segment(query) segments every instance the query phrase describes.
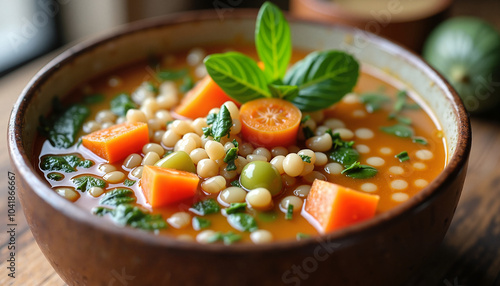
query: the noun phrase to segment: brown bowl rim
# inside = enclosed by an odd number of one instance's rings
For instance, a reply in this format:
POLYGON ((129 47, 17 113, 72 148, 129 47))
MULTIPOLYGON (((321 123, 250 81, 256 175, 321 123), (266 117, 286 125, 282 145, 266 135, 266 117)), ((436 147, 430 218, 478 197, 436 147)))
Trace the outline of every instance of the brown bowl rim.
MULTIPOLYGON (((47 64, 35 75, 21 93, 12 110, 8 128, 8 143, 11 160, 19 173, 39 197, 52 207, 71 219, 111 234, 134 240, 138 243, 142 243, 159 247, 202 252, 212 252, 229 251, 233 253, 249 253, 258 251, 277 252, 297 248, 316 245, 320 242, 347 241, 351 244, 366 234, 378 231, 387 225, 405 218, 425 207, 445 190, 445 186, 453 181, 466 165, 471 146, 471 132, 469 118, 461 99, 445 78, 423 60, 420 56, 385 38, 367 32, 363 35, 378 45, 384 50, 401 55, 404 59, 421 70, 446 93, 446 97, 452 102, 453 110, 458 119, 458 140, 455 152, 442 172, 424 189, 404 203, 371 219, 337 231, 301 240, 286 240, 273 242, 268 244, 256 245, 248 243, 228 245, 216 244, 201 244, 194 242, 181 241, 174 238, 166 237, 127 227, 120 227, 108 221, 93 215, 56 194, 38 174, 27 155, 21 141, 24 122, 21 112, 26 110, 27 106, 39 87, 61 66, 72 61, 77 56, 119 38, 148 30, 187 23, 217 20, 218 15, 211 11, 188 11, 167 16, 133 23, 125 25, 104 36, 77 44, 62 53, 47 64)), ((306 20, 294 17, 287 17, 294 23, 340 28, 345 31, 354 33, 356 28, 344 25, 306 20)), ((225 16, 226 19, 237 20, 255 19, 257 14, 256 10, 248 9, 234 10, 225 16)))

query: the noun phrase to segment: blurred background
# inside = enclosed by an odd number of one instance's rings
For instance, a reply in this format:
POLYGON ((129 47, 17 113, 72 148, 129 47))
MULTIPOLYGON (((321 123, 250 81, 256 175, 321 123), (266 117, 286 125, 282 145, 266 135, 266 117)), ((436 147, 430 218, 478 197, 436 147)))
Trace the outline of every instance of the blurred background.
MULTIPOLYGON (((71 0, 26 0, 20 1, 0 0, 0 76, 5 75, 32 60, 56 49, 98 33, 104 33, 114 27, 125 23, 186 10, 208 9, 218 13, 223 13, 239 8, 258 8, 265 1, 233 0, 185 0, 181 1, 151 0, 136 1, 132 0, 87 0, 83 1, 71 0)), ((498 18, 500 11, 500 0, 421 0, 415 1, 407 0, 278 0, 273 2, 285 10, 291 10, 296 15, 314 18, 309 10, 317 9, 310 3, 334 1, 347 10, 353 18, 362 15, 363 11, 372 11, 371 18, 382 21, 384 15, 376 12, 379 6, 388 7, 388 3, 396 1, 407 5, 404 1, 411 3, 420 3, 410 10, 416 13, 433 13, 431 8, 442 3, 453 2, 451 6, 442 13, 436 21, 440 21, 449 14, 458 15, 473 15, 488 19, 498 18), (428 6, 431 10, 425 11, 428 6), (492 9, 483 9, 487 7, 492 9)), ((366 29, 375 32, 397 39, 397 35, 388 35, 385 31, 396 31, 394 27, 390 29, 384 26, 378 27, 374 26, 370 27, 363 24, 366 29)), ((414 49, 418 50, 421 40, 416 39, 417 43, 414 49)), ((413 15, 401 14, 400 17, 414 17, 413 15)), ((406 35, 413 33, 405 33, 405 39, 413 38, 406 35)), ((422 32, 427 33, 430 27, 422 32)), ((403 33, 408 30, 405 26, 403 33)), ((394 17, 393 22, 399 20, 394 17)), ((500 25, 497 20, 496 27, 500 25)), ((430 25, 435 26, 435 21, 430 25)), ((407 45, 412 46, 412 42, 407 45)))

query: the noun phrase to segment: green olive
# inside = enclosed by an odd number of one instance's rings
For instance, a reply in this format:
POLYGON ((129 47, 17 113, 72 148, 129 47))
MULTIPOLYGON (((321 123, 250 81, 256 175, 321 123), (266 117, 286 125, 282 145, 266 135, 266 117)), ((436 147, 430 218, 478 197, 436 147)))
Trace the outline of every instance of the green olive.
POLYGON ((161 167, 196 173, 196 169, 194 164, 191 158, 186 152, 182 151, 177 151, 168 155, 155 163, 155 166, 161 167))
POLYGON ((252 190, 258 188, 264 188, 268 189, 273 196, 277 195, 281 192, 282 188, 282 182, 281 177, 277 169, 271 164, 267 162, 261 161, 254 161, 249 163, 244 167, 240 176, 240 183, 244 188, 248 190, 252 190))

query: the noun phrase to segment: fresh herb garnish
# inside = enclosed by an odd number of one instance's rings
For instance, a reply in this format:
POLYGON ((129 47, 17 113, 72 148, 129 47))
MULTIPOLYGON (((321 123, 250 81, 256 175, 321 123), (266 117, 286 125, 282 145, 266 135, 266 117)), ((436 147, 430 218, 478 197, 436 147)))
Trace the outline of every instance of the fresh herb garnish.
POLYGON ((157 73, 156 76, 160 81, 173 80, 175 80, 180 79, 184 77, 188 74, 188 70, 186 69, 183 69, 179 70, 162 70, 157 73))
POLYGON ((410 159, 409 155, 407 151, 403 151, 399 153, 400 154, 395 155, 395 158, 399 159, 400 162, 404 162, 405 161, 410 160, 410 159))
POLYGON ((279 97, 290 101, 303 111, 313 111, 323 109, 337 102, 355 86, 359 73, 359 64, 352 56, 340 51, 331 51, 313 52, 286 72, 291 54, 291 38, 288 23, 279 8, 269 2, 265 2, 260 9, 257 20, 255 34, 256 48, 260 59, 264 64, 264 72, 259 68, 254 60, 240 53, 230 52, 222 54, 215 54, 207 56, 204 61, 208 73, 217 84, 230 96, 241 103, 260 98, 271 97, 279 97))
POLYGON ((304 233, 300 233, 300 232, 296 234, 296 239, 299 240, 306 239, 310 237, 310 235, 304 233))
POLYGON ((136 182, 135 180, 125 179, 126 180, 122 183, 126 186, 130 186, 129 187, 134 185, 136 182))
POLYGON ((247 231, 251 232, 258 229, 257 224, 254 218, 250 214, 244 213, 235 213, 233 214, 229 214, 227 218, 229 224, 234 228, 240 231, 247 231))
POLYGON ((101 198, 99 203, 102 205, 117 206, 121 204, 126 204, 131 203, 136 201, 135 196, 134 198, 134 193, 132 190, 124 188, 118 188, 113 190, 112 190, 104 194, 105 195, 101 198))
POLYGON ((153 84, 154 83, 147 81, 149 82, 144 82, 143 85, 145 86, 146 90, 147 90, 154 93, 158 93, 159 91, 158 87, 153 84))
POLYGON ((105 100, 105 96, 102 94, 94 94, 90 95, 87 95, 83 97, 83 103, 86 104, 94 104, 102 102, 105 100))
POLYGON ((264 222, 272 222, 276 220, 278 216, 276 212, 272 211, 268 211, 266 212, 259 212, 258 216, 259 220, 263 221, 264 222))
POLYGON ((229 184, 232 186, 241 188, 242 187, 239 181, 239 179, 233 181, 229 184))
POLYGON ((83 192, 87 191, 91 188, 93 187, 97 187, 104 188, 106 184, 107 183, 103 180, 89 175, 86 175, 78 177, 71 179, 71 180, 77 190, 81 190, 83 192))
POLYGON ((411 118, 403 116, 397 116, 395 117, 398 122, 403 124, 410 125, 412 124, 412 122, 411 118))
POLYGON ((292 220, 293 218, 293 212, 294 206, 291 204, 289 204, 287 208, 287 211, 285 215, 285 219, 288 220, 292 220))
POLYGON ((303 124, 312 118, 311 117, 308 113, 307 115, 306 115, 302 118, 300 123, 303 124))
POLYGON ((219 232, 213 233, 215 234, 208 239, 208 243, 214 243, 220 241, 222 241, 225 245, 229 245, 238 241, 241 240, 241 235, 233 233, 233 232, 230 231, 226 233, 219 232))
POLYGON ((185 93, 190 90, 194 87, 194 83, 193 79, 189 76, 185 76, 183 79, 183 81, 179 88, 179 90, 183 93, 185 93))
POLYGON ((361 165, 360 162, 355 162, 349 166, 346 167, 340 174, 344 174, 349 177, 359 179, 365 179, 370 178, 374 176, 379 172, 373 167, 365 165, 361 165))
POLYGON ((405 90, 399 90, 396 96, 396 100, 393 107, 393 112, 396 114, 402 111, 405 105, 407 97, 407 94, 405 90))
POLYGON ((421 144, 422 145, 426 145, 428 144, 427 140, 421 137, 413 137, 412 140, 413 143, 421 144))
POLYGON ((201 216, 207 215, 210 214, 217 213, 220 211, 220 207, 218 203, 213 199, 210 199, 212 198, 206 200, 200 201, 194 204, 189 210, 201 216))
MULTIPOLYGON (((229 137, 230 133, 230 129, 232 125, 232 120, 229 111, 225 105, 222 105, 219 112, 214 119, 213 115, 211 118, 211 126, 203 128, 203 132, 205 136, 213 136, 214 140, 219 142, 222 137, 227 136, 229 137)), ((208 125, 208 118, 207 123, 208 125)))
POLYGON ((365 93, 367 94, 362 94, 360 97, 361 102, 365 105, 366 110, 370 113, 372 113, 380 109, 385 103, 390 102, 390 98, 385 95, 377 93, 365 93))
POLYGON ((351 165, 359 159, 359 153, 354 149, 346 147, 341 147, 336 149, 329 154, 329 158, 345 166, 351 165))
POLYGON ((68 148, 75 144, 76 137, 86 119, 90 115, 90 111, 87 106, 80 104, 73 105, 68 108, 63 107, 57 98, 55 98, 53 104, 53 114, 46 119, 40 116, 40 124, 39 129, 40 133, 47 137, 52 146, 59 148, 68 148))
POLYGON ((227 150, 226 154, 223 160, 226 164, 227 162, 226 170, 228 171, 232 171, 237 169, 235 162, 235 161, 238 157, 238 151, 239 151, 238 147, 238 143, 235 141, 234 140, 233 144, 236 143, 235 147, 233 147, 227 150))
POLYGON ((64 179, 64 175, 59 173, 54 173, 56 172, 47 174, 47 178, 50 180, 57 181, 62 181, 60 180, 64 179))
POLYGON ((118 116, 126 116, 126 114, 129 109, 134 109, 138 106, 134 103, 129 95, 125 93, 121 93, 112 99, 110 103, 111 107, 110 110, 118 116))
POLYGON ((311 163, 311 157, 306 155, 299 155, 303 162, 310 163, 311 163))
POLYGON ((231 214, 245 211, 247 204, 245 203, 231 203, 229 207, 225 209, 226 214, 231 214))
POLYGON ((303 133, 306 140, 314 136, 314 133, 309 126, 306 126, 302 128, 303 133))
POLYGON ((194 217, 192 221, 192 225, 194 230, 198 231, 202 229, 205 229, 211 226, 211 222, 210 220, 199 217, 194 217))
POLYGON ((384 132, 393 135, 398 136, 396 137, 408 138, 412 137, 414 133, 412 128, 406 125, 400 124, 395 124, 397 125, 383 127, 379 128, 384 132))
POLYGON ((115 209, 111 209, 102 207, 97 207, 93 209, 93 213, 97 215, 102 216, 106 214, 110 215, 112 220, 117 224, 123 226, 128 225, 132 227, 147 230, 157 230, 166 228, 167 224, 161 215, 154 215, 136 206, 128 204, 119 204, 115 209))
POLYGON ((332 139, 332 149, 334 150, 338 148, 344 147, 345 148, 352 148, 354 144, 354 141, 346 141, 342 140, 339 133, 335 133, 335 135, 331 129, 329 129, 324 132, 330 135, 332 139))
POLYGON ((93 162, 89 160, 83 160, 80 156, 76 155, 48 155, 41 158, 40 168, 45 171, 60 171, 68 173, 76 171, 76 167, 88 168, 92 166, 93 162))

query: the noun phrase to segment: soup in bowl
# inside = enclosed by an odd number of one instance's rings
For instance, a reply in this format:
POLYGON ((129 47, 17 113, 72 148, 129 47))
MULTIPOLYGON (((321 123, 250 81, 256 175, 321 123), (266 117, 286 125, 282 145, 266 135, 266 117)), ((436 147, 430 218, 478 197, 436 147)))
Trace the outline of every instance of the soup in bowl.
POLYGON ((113 271, 123 271, 138 280, 133 284, 224 284, 239 283, 260 284, 341 283, 398 283, 407 279, 443 238, 459 198, 470 146, 470 131, 467 116, 454 90, 430 67, 410 52, 381 38, 346 27, 299 21, 290 21, 293 49, 285 64, 273 64, 253 41, 256 14, 244 11, 227 14, 223 21, 204 12, 130 25, 105 38, 69 49, 44 68, 31 82, 15 106, 9 129, 11 157, 23 184, 20 197, 29 225, 42 251, 62 278, 70 284, 105 284, 113 279, 113 271))

